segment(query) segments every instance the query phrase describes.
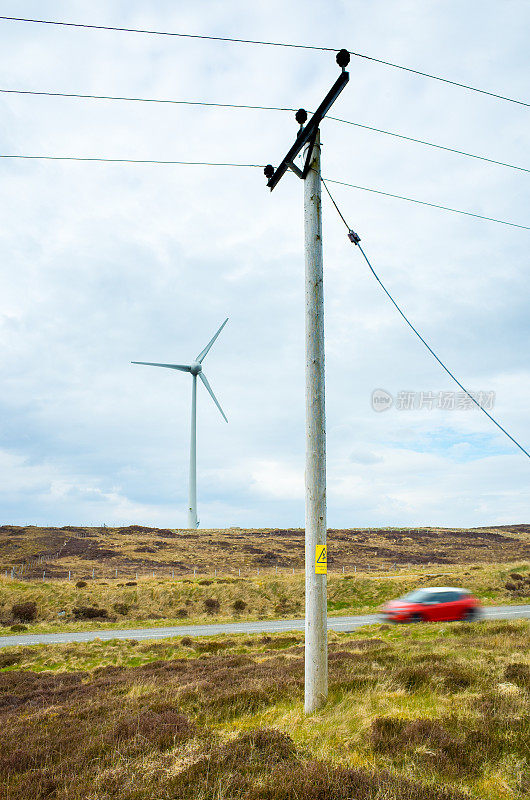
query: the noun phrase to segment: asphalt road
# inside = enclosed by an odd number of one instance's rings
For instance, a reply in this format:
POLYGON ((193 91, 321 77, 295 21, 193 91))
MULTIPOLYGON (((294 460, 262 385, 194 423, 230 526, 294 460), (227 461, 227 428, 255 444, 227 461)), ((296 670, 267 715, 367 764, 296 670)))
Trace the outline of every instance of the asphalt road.
MULTIPOLYGON (((183 625, 168 627, 134 628, 130 629, 114 629, 46 634, 13 635, 0 637, 0 647, 26 645, 78 642, 87 642, 95 640, 130 639, 136 640, 188 636, 207 636, 221 634, 277 633, 304 630, 304 619, 264 621, 201 625, 183 625)), ((328 617, 328 629, 338 632, 346 632, 362 626, 382 621, 382 616, 378 614, 352 616, 328 617)), ((530 618, 530 605, 487 607, 483 609, 483 617, 487 619, 507 619, 530 618)))

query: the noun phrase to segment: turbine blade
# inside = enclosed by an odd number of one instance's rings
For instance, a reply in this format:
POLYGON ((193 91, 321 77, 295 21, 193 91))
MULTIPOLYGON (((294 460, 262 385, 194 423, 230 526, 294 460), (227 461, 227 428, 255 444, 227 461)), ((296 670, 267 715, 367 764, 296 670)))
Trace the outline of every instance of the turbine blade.
POLYGON ((221 407, 216 397, 215 396, 211 387, 203 372, 199 372, 199 376, 212 398, 214 402, 218 408, 225 421, 228 423, 228 420, 221 407))
POLYGON ((220 333, 228 321, 228 317, 221 325, 216 333, 207 345, 196 358, 196 362, 202 363, 202 361, 205 357, 218 337, 220 333))
POLYGON ((191 367, 186 365, 169 364, 161 363, 147 362, 143 362, 131 361, 132 364, 146 365, 174 369, 180 371, 187 372, 191 372, 191 367))

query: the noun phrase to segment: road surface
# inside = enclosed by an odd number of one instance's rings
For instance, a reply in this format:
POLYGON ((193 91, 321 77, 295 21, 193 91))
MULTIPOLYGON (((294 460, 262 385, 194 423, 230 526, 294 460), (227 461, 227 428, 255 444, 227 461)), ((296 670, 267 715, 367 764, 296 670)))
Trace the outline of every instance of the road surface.
MULTIPOLYGON (((130 629, 113 629, 45 634, 25 634, 4 636, 0 637, 0 647, 22 645, 51 644, 77 642, 87 642, 95 640, 130 639, 138 640, 187 636, 207 636, 221 634, 283 633, 304 630, 304 619, 293 619, 289 620, 279 620, 200 625, 183 625, 168 627, 134 628, 130 629)), ((347 632, 359 627, 383 621, 383 617, 378 614, 352 616, 328 617, 328 629, 338 632, 347 632)), ((482 616, 487 619, 507 619, 530 618, 530 605, 484 607, 482 616)))

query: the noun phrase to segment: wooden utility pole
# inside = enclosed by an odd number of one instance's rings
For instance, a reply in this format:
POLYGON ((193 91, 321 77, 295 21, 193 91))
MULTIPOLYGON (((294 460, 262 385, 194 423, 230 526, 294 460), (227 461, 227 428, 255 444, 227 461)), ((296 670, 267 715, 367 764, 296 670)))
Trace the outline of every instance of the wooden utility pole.
POLYGON ((305 364, 306 422, 305 503, 305 712, 311 713, 326 703, 328 688, 327 637, 327 576, 322 568, 327 561, 322 558, 322 547, 326 548, 326 468, 324 311, 323 274, 322 217, 320 159, 320 134, 318 130, 315 141, 307 146, 312 151, 309 155, 309 169, 304 181, 305 284, 305 364), (321 567, 317 573, 317 548, 320 556, 321 567))
POLYGON ((303 108, 297 111, 295 117, 300 126, 296 140, 278 167, 267 165, 264 171, 271 191, 289 169, 304 181, 305 289, 305 377, 306 399, 305 544, 305 711, 308 715, 326 704, 328 689, 327 611, 326 482, 324 318, 320 136, 319 127, 320 123, 349 80, 349 74, 344 70, 351 58, 346 50, 340 50, 336 60, 343 71, 306 125, 308 114, 303 108), (305 163, 302 169, 295 163, 295 159, 305 147, 305 163))

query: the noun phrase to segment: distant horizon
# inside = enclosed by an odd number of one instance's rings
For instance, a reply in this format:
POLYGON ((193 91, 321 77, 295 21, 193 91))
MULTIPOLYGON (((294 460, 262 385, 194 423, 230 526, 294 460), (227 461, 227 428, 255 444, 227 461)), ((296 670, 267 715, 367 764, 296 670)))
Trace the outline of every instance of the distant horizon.
MULTIPOLYGON (((38 528, 77 529, 92 528, 97 529, 142 528, 156 530, 163 530, 184 531, 195 530, 196 532, 242 530, 240 531, 261 530, 305 530, 305 526, 289 526, 269 525, 244 527, 240 526, 208 527, 201 527, 193 529, 183 527, 167 526, 156 526, 143 523, 113 524, 83 524, 66 523, 62 525, 56 524, 41 524, 4 522, 0 524, 0 528, 12 527, 29 528, 38 528)), ((327 531, 344 530, 401 530, 408 530, 415 531, 423 529, 458 530, 466 530, 508 527, 509 528, 530 526, 530 523, 519 522, 515 523, 500 523, 481 525, 440 525, 436 524, 424 525, 404 525, 340 526, 328 526, 327 531)))

